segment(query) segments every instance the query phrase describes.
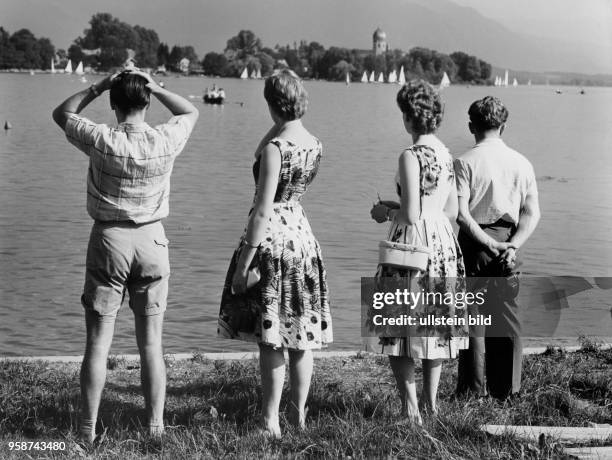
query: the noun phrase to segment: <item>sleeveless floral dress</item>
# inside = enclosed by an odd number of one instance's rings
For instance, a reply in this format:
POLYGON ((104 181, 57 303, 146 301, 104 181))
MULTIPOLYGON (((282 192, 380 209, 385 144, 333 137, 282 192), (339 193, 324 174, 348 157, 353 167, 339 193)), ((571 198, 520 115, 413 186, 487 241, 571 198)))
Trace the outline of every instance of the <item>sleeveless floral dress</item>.
MULTIPOLYGON (((333 341, 332 326, 325 269, 319 244, 313 234, 300 200, 317 173, 322 153, 321 143, 317 140, 315 148, 304 148, 284 139, 276 138, 270 141, 279 149, 281 157, 281 168, 273 208, 273 214, 266 229, 266 236, 258 249, 251 266, 258 266, 262 279, 254 286, 241 295, 232 294, 231 285, 237 262, 244 243, 244 233, 230 263, 224 286, 218 323, 218 336, 225 338, 257 342, 275 347, 301 350, 322 348, 333 341)), ((259 167, 259 158, 253 166, 257 197, 259 167)))
MULTIPOLYGON (((416 224, 406 225, 392 220, 386 240, 407 244, 425 244, 432 250, 427 267, 424 272, 379 265, 375 277, 380 281, 387 277, 399 281, 412 290, 442 294, 451 293, 453 297, 457 293, 465 292, 465 270, 461 251, 449 220, 443 212, 451 187, 456 187, 452 157, 446 148, 441 145, 435 149, 426 145, 414 145, 407 150, 418 159, 420 170, 421 219, 416 224)), ((440 359, 456 357, 458 350, 468 348, 468 326, 426 325, 417 327, 416 332, 411 334, 407 327, 403 337, 380 337, 378 345, 367 345, 378 352, 396 356, 404 356, 423 359, 440 359)), ((467 308, 458 308, 453 304, 429 302, 419 306, 412 312, 415 316, 427 318, 428 314, 437 317, 463 317, 467 320, 467 308)), ((395 179, 397 192, 401 197, 401 188, 398 170, 395 179)))

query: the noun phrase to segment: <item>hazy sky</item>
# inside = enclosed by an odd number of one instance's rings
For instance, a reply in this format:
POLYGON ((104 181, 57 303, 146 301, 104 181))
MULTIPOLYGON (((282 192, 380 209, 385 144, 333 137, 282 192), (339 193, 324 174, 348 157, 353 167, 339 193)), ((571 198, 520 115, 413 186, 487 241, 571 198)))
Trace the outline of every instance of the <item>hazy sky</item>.
MULTIPOLYGON (((340 8, 331 0, 325 3, 328 13, 337 16, 337 28, 345 28, 342 35, 347 43, 340 43, 330 35, 329 28, 318 30, 316 24, 296 24, 290 9, 270 11, 270 0, 35 0, 0 0, 0 24, 11 33, 21 28, 28 28, 38 37, 49 37, 57 48, 68 48, 75 38, 81 35, 95 12, 109 12, 123 21, 133 25, 137 24, 157 31, 160 39, 170 45, 193 45, 200 55, 208 51, 222 51, 228 38, 242 29, 252 29, 268 47, 303 39, 319 41, 327 47, 335 45, 367 49, 371 46, 370 31, 366 34, 361 30, 352 30, 350 24, 350 12, 340 8), (249 5, 248 14, 244 15, 245 5, 249 5), (303 36, 303 29, 311 36, 303 36)), ((496 20, 511 30, 536 37, 547 37, 571 43, 595 43, 612 47, 612 0, 449 0, 457 4, 473 8, 483 15, 496 20)), ((404 0, 408 2, 441 7, 445 0, 404 0)), ((301 0, 300 5, 307 9, 310 0, 301 0)), ((385 0, 371 0, 377 5, 384 5, 385 0)), ((607 57, 612 63, 612 56, 607 57)))
POLYGON ((474 8, 483 15, 492 18, 505 25, 512 30, 536 36, 548 37, 566 41, 574 41, 612 45, 612 0, 452 0, 457 4, 474 8))

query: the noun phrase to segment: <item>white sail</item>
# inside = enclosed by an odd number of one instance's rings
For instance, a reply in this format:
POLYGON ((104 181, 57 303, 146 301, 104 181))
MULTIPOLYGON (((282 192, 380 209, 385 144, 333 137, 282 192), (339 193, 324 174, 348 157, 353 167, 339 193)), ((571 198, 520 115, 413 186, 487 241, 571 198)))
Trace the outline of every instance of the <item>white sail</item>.
POLYGON ((388 79, 388 83, 396 83, 397 81, 397 74, 395 70, 393 70, 393 71, 389 73, 388 79))
POLYGON ((255 69, 253 69, 250 76, 251 79, 255 79, 257 78, 257 74, 255 69))
POLYGON ((369 78, 369 82, 375 82, 375 73, 373 70, 372 73, 371 73, 369 78))
POLYGON ((516 78, 514 78, 512 84, 512 86, 516 87, 517 85, 518 87, 518 83, 516 78))
POLYGON ((368 82, 368 78, 367 73, 365 70, 362 76, 361 81, 362 82, 368 82))
POLYGON ((258 67, 257 71, 256 76, 257 79, 261 79, 262 77, 261 71, 258 67))
POLYGON ((347 71, 345 81, 346 81, 346 85, 349 85, 351 80, 350 77, 349 73, 347 71))
POLYGON ((84 74, 83 65, 82 61, 80 61, 76 69, 75 70, 75 74, 78 75, 82 75, 84 74))
POLYGON ((380 83, 384 83, 384 78, 383 73, 382 71, 379 75, 377 82, 380 83))
POLYGON ((530 86, 531 86, 532 83, 531 80, 528 80, 527 85, 530 86))
POLYGON ((503 86, 508 86, 508 69, 507 71, 506 69, 505 74, 503 82, 503 86))
POLYGON ((402 85, 406 83, 406 80, 403 66, 401 66, 400 72, 398 78, 398 83, 402 85))
POLYGON ((247 79, 248 77, 248 72, 247 67, 245 67, 242 72, 240 76, 241 79, 247 79))
POLYGON ((55 70, 54 61, 52 57, 51 62, 51 73, 56 73, 56 68, 55 70))
POLYGON ((65 69, 64 72, 67 73, 72 73, 72 67, 71 60, 68 60, 68 64, 67 64, 65 69))
POLYGON ((439 87, 441 89, 443 89, 449 86, 450 86, 451 83, 449 78, 446 72, 444 72, 439 87))

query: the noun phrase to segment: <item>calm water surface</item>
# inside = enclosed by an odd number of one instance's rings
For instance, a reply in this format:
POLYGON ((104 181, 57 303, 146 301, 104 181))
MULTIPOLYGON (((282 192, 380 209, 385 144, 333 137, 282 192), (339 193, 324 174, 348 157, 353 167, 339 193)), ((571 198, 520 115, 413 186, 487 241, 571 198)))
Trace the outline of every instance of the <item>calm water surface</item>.
MULTIPOLYGON (((85 86, 74 75, 0 75, 0 121, 9 120, 15 128, 0 134, 0 309, 0 355, 54 355, 83 353, 84 318, 79 299, 83 283, 85 254, 91 221, 85 210, 86 157, 70 145, 51 119, 51 110, 65 98, 85 86)), ((529 157, 537 172, 543 219, 525 251, 525 272, 542 275, 612 276, 612 159, 612 89, 592 88, 583 96, 574 87, 557 96, 552 87, 486 88, 451 87, 443 92, 447 112, 439 136, 455 155, 474 144, 467 130, 467 108, 472 101, 488 94, 500 95, 511 111, 505 141, 529 157)), ((253 150, 271 124, 262 93, 262 81, 213 80, 227 90, 229 102, 223 107, 200 106, 200 118, 188 144, 174 166, 169 217, 164 224, 171 243, 172 277, 164 340, 167 352, 253 350, 250 344, 216 339, 216 318, 227 264, 244 227, 253 192, 251 170, 253 150)), ((359 349, 359 277, 372 275, 376 265, 378 241, 386 237, 386 227, 370 221, 369 210, 378 190, 384 198, 393 199, 393 178, 399 152, 410 144, 394 101, 397 86, 306 82, 311 99, 304 124, 324 142, 324 158, 319 174, 303 203, 324 252, 329 278, 337 349, 359 349)), ((570 297, 570 308, 562 311, 560 329, 567 338, 587 334, 611 335, 609 291, 594 289, 570 297)), ((112 353, 135 353, 132 313, 124 306, 117 324, 112 353)), ((184 96, 200 96, 213 79, 168 77, 167 87, 184 96)), ((83 112, 92 119, 112 123, 114 119, 105 94, 83 112)), ((148 116, 151 124, 165 121, 169 116, 156 100, 148 116)))

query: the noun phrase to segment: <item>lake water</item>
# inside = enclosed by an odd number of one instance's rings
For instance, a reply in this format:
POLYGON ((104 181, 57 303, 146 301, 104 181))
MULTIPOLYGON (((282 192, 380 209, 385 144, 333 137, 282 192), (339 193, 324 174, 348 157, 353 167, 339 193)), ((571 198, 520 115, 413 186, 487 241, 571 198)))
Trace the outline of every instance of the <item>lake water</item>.
MULTIPOLYGON (((83 313, 79 300, 84 277, 84 262, 91 221, 85 210, 87 158, 68 143, 51 118, 52 109, 68 96, 85 86, 76 76, 0 74, 0 121, 9 120, 14 128, 0 134, 0 309, 0 356, 82 354, 85 339, 83 313)), ((443 91, 446 113, 439 135, 454 155, 465 151, 474 143, 467 130, 467 108, 472 101, 491 93, 502 98, 511 112, 504 140, 530 158, 537 172, 543 218, 524 252, 524 272, 540 275, 610 276, 612 256, 612 89, 590 88, 581 96, 576 88, 563 88, 563 94, 556 94, 553 87, 486 88, 453 86, 443 91)), ((187 147, 175 163, 169 217, 164 224, 171 243, 172 278, 164 337, 166 352, 253 350, 253 344, 216 339, 216 320, 226 267, 243 229, 253 193, 251 170, 253 150, 271 124, 260 81, 170 77, 165 80, 168 88, 184 96, 198 96, 214 82, 227 90, 228 102, 224 107, 200 105, 200 117, 187 147)), ((324 142, 324 157, 318 177, 305 197, 304 206, 323 249, 329 277, 336 342, 332 349, 359 349, 360 277, 372 275, 377 262, 377 243, 386 236, 386 227, 370 220, 369 211, 378 190, 383 198, 394 198, 393 178, 399 153, 410 144, 394 101, 398 86, 306 82, 311 102, 303 123, 324 142)), ((593 289, 570 297, 570 307, 562 312, 560 328, 565 336, 611 334, 609 290, 593 289)), ((135 353, 132 313, 125 306, 118 319, 112 353, 135 353)), ((114 119, 105 94, 83 112, 92 119, 112 123, 114 119)), ((151 124, 165 121, 169 116, 156 100, 148 116, 151 124)), ((552 340, 538 339, 535 343, 548 343, 552 340)))

